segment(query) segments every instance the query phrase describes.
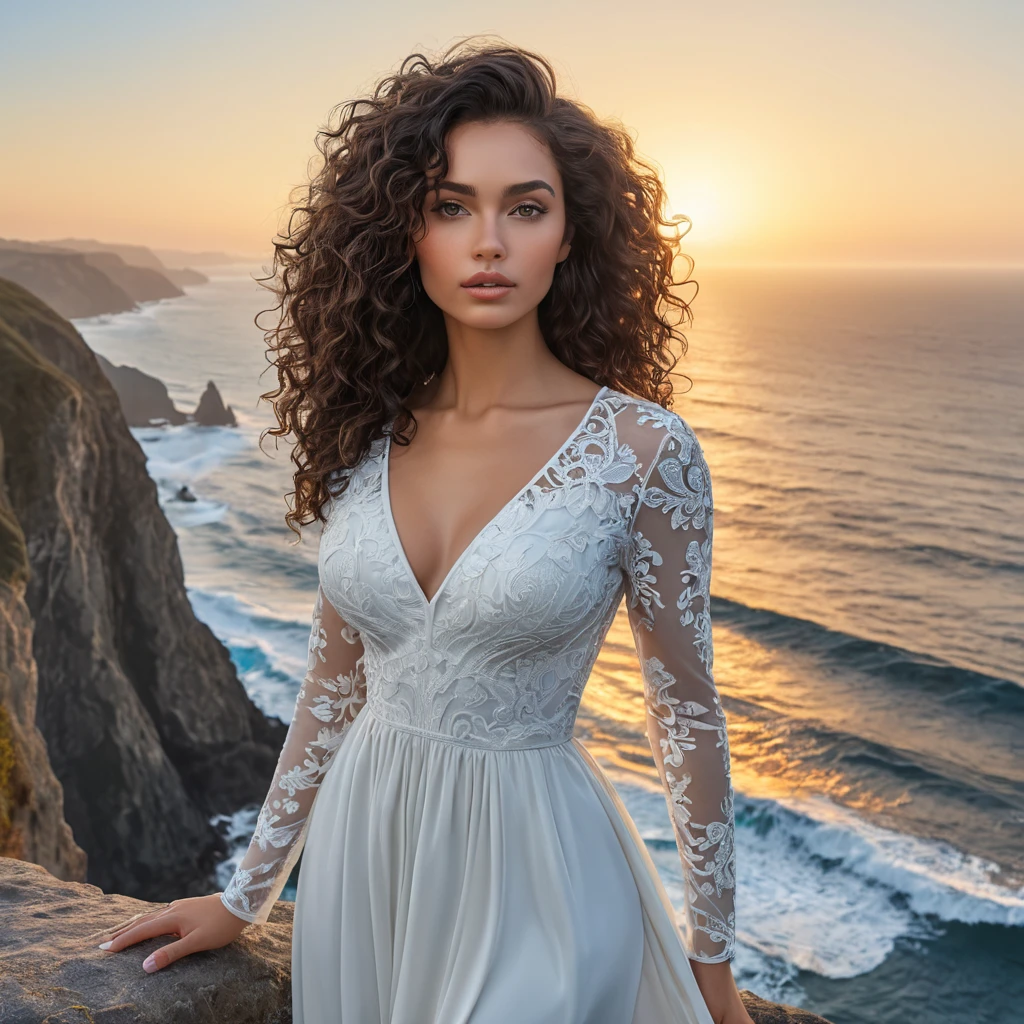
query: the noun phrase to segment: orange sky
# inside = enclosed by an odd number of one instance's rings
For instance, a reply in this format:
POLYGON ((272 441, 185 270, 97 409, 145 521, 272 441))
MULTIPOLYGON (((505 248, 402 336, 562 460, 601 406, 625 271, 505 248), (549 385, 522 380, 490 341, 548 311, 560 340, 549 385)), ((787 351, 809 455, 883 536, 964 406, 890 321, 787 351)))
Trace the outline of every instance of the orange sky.
POLYGON ((1024 5, 1006 2, 948 4, 891 2, 692 5, 676 1, 560 4, 526 0, 507 11, 456 2, 376 4, 356 15, 352 4, 223 0, 208 6, 186 0, 174 6, 118 3, 24 5, 7 14, 0 49, 0 86, 7 101, 0 112, 0 237, 36 240, 69 236, 193 249, 218 247, 266 258, 292 186, 304 180, 315 134, 334 104, 365 92, 409 52, 435 50, 459 37, 484 32, 544 53, 559 71, 563 92, 632 128, 640 152, 662 166, 674 211, 692 217, 684 249, 707 262, 1024 264, 1024 61, 1019 60, 1024 5))

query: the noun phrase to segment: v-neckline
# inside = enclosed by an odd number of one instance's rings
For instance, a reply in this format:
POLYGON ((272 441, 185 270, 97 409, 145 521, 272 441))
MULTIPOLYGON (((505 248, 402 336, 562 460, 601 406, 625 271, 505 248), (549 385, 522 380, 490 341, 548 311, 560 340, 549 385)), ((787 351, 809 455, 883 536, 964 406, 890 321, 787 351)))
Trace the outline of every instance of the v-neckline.
POLYGON ((587 423, 601 398, 610 389, 604 384, 594 396, 586 412, 571 433, 548 459, 510 499, 504 503, 474 536, 455 560, 441 581, 432 597, 428 599, 413 570, 398 532, 392 509, 389 479, 392 421, 388 425, 381 466, 381 497, 385 519, 394 544, 399 554, 409 580, 426 607, 432 610, 450 579, 487 530, 540 479, 555 460, 559 458, 587 423))

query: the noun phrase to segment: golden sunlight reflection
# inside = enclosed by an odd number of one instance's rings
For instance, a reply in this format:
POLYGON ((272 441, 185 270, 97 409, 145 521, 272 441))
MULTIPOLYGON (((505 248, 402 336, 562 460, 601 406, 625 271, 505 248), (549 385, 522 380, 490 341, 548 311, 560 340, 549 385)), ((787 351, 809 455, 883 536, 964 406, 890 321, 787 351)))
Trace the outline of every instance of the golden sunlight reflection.
MULTIPOLYGON (((827 729, 833 716, 839 721, 845 716, 839 707, 830 708, 830 690, 823 686, 816 695, 805 687, 788 653, 768 648, 719 622, 714 625, 716 683, 727 714, 734 789, 757 800, 824 795, 844 805, 879 816, 907 800, 902 790, 881 795, 876 790, 858 789, 839 763, 833 764, 831 740, 824 735, 815 738, 814 725, 827 729)), ((649 789, 660 787, 647 736, 643 690, 636 651, 623 602, 612 624, 583 696, 575 733, 610 774, 649 789)))

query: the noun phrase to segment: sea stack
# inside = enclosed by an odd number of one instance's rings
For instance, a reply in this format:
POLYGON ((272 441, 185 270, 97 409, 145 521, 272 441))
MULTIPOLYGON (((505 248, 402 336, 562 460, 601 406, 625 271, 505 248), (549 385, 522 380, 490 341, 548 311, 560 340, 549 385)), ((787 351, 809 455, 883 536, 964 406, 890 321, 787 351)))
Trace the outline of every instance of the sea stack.
POLYGON ((210 380, 193 415, 194 422, 206 426, 238 426, 230 405, 225 407, 220 394, 213 381, 210 380))

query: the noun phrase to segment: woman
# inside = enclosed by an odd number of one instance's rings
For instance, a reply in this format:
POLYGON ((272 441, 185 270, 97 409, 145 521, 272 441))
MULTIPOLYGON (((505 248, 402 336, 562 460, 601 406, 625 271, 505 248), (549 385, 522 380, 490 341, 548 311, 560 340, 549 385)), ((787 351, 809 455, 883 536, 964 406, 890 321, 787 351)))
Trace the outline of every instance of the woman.
POLYGON ((248 851, 224 893, 174 902, 115 930, 111 951, 162 933, 182 936, 147 960, 148 970, 232 941, 247 924, 265 922, 302 849, 293 930, 293 1010, 297 1023, 751 1024, 734 983, 734 823, 726 720, 713 681, 709 603, 713 492, 702 450, 687 422, 663 405, 671 396, 668 306, 689 310, 671 291, 676 239, 662 236, 664 190, 623 131, 555 93, 554 72, 543 58, 513 47, 459 45, 435 63, 415 54, 368 99, 347 105, 339 127, 320 134, 325 161, 275 258, 282 318, 271 334, 281 386, 273 394, 280 435, 295 433, 295 506, 288 523, 324 521, 308 668, 277 771, 248 851), (640 660, 651 740, 688 884, 684 934, 632 819, 601 769, 572 733, 582 690, 624 592, 640 660))

